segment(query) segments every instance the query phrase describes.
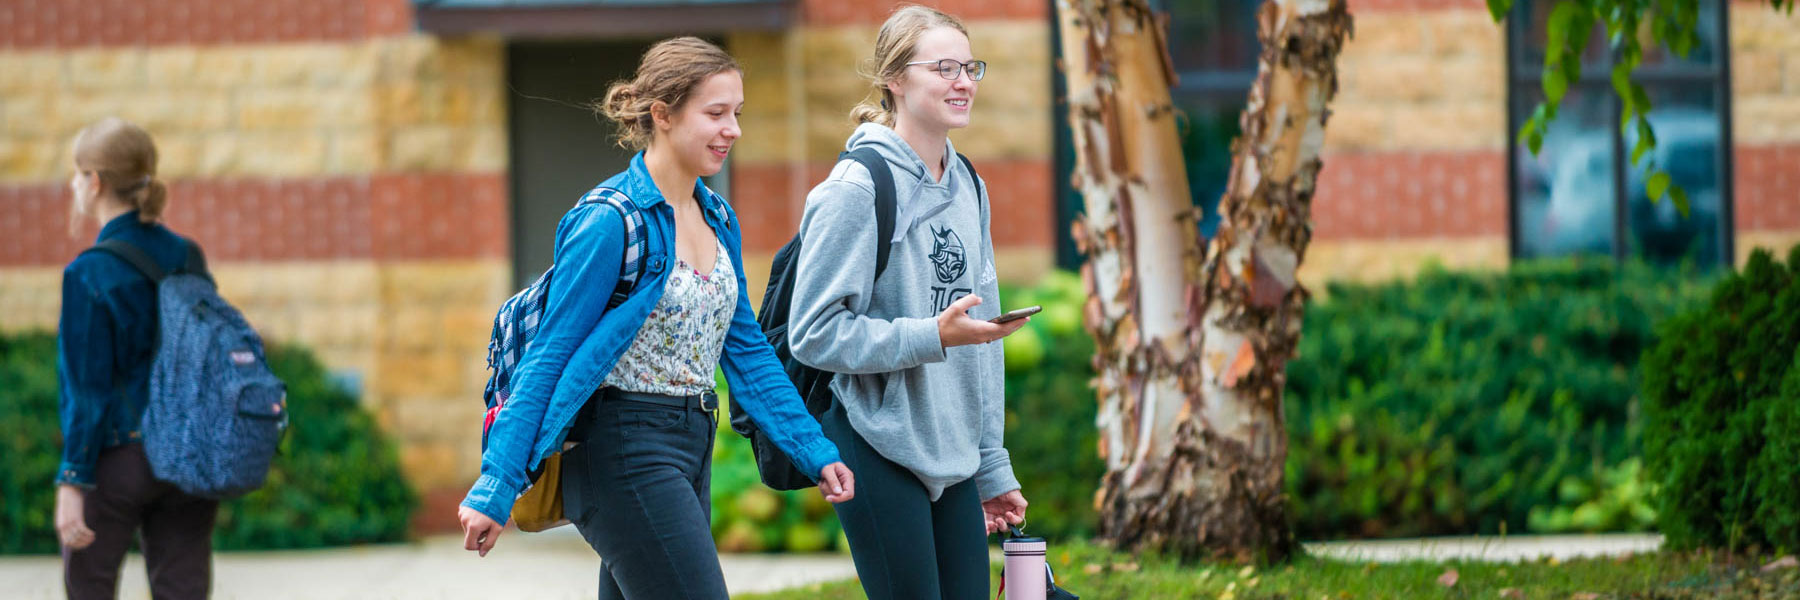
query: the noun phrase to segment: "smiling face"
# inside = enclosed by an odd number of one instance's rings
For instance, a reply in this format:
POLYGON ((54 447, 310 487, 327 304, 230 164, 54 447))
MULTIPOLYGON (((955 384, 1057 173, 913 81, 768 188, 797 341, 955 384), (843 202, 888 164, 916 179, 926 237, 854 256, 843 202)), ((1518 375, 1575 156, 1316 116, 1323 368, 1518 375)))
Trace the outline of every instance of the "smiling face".
MULTIPOLYGON (((897 119, 921 130, 938 133, 968 126, 978 85, 964 69, 954 80, 946 80, 938 73, 934 64, 909 65, 898 78, 888 83, 888 89, 895 95, 897 119)), ((950 27, 938 26, 921 33, 912 55, 906 62, 934 61, 950 59, 965 63, 974 60, 968 39, 962 32, 950 27)))
POLYGON ((680 107, 657 119, 657 129, 653 145, 663 146, 685 170, 703 176, 719 173, 732 146, 741 134, 738 123, 744 101, 742 74, 734 69, 711 75, 694 88, 680 107))

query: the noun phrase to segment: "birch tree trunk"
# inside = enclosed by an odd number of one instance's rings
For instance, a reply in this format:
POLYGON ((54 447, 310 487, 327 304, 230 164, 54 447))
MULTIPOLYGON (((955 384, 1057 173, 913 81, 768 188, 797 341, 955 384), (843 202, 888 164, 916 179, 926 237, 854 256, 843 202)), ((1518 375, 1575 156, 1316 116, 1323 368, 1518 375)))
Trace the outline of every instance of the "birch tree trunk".
POLYGON ((1241 560, 1283 560, 1293 549, 1283 497, 1286 436, 1282 401, 1285 363, 1294 354, 1306 292, 1296 281, 1296 271, 1310 239, 1310 203, 1318 172, 1328 102, 1336 90, 1336 58, 1352 24, 1343 0, 1268 0, 1258 12, 1261 63, 1244 112, 1217 236, 1205 241, 1198 232, 1199 211, 1192 204, 1169 91, 1175 77, 1165 38, 1166 23, 1142 0, 1057 0, 1076 164, 1074 182, 1086 205, 1071 234, 1087 258, 1081 273, 1089 294, 1084 324, 1095 339, 1100 450, 1108 469, 1096 496, 1101 537, 1123 549, 1151 549, 1188 558, 1208 556, 1241 560))

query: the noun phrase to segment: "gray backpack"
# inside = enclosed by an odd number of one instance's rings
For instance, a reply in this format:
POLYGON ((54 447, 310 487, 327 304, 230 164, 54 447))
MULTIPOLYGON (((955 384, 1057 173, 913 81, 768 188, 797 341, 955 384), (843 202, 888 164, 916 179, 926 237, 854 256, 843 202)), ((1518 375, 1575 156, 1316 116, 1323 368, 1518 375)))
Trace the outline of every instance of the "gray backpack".
POLYGON ((166 273, 145 251, 129 243, 114 238, 89 249, 117 256, 156 284, 159 307, 159 339, 149 381, 149 397, 142 423, 145 450, 154 476, 194 496, 222 499, 243 495, 262 486, 287 424, 285 385, 268 369, 262 341, 238 311, 219 296, 198 245, 188 242, 185 265, 173 273, 166 273))

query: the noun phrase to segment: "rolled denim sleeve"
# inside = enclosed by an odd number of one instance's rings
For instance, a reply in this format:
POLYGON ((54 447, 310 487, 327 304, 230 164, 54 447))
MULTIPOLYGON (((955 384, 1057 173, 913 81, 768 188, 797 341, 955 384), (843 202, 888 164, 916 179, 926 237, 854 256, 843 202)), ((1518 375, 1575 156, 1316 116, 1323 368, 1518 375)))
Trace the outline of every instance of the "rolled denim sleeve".
MULTIPOLYGON (((739 288, 738 304, 728 331, 721 361, 731 391, 731 401, 742 407, 752 420, 795 464, 801 472, 816 480, 826 465, 842 461, 838 449, 824 434, 818 422, 807 412, 803 400, 787 375, 758 323, 750 304, 745 275, 741 266, 736 277, 739 288)), ((734 245, 730 250, 735 264, 742 265, 741 246, 734 245)))
POLYGON ((91 488, 94 484, 93 472, 103 441, 102 422, 111 398, 114 377, 113 318, 100 294, 85 278, 76 262, 64 271, 58 333, 58 373, 60 385, 59 412, 64 441, 56 482, 91 488))
POLYGON ((528 345, 512 384, 512 393, 490 428, 488 445, 482 456, 480 475, 462 503, 501 523, 506 523, 518 494, 528 486, 527 474, 540 458, 533 453, 552 396, 571 356, 595 330, 617 281, 624 251, 624 222, 619 212, 603 204, 589 204, 573 209, 560 221, 554 253, 554 273, 547 289, 545 310, 536 336, 528 345))

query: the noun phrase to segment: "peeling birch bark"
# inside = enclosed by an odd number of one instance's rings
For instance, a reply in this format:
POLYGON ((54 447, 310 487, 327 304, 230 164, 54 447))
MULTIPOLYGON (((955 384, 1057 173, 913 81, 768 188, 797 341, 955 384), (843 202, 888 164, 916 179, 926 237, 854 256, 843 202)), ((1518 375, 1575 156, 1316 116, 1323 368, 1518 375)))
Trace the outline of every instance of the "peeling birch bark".
POLYGON ((1352 27, 1344 0, 1269 0, 1259 9, 1260 69, 1243 116, 1217 237, 1206 241, 1198 234, 1169 90, 1175 81, 1162 21, 1143 0, 1057 0, 1070 121, 1078 158, 1072 182, 1084 199, 1084 212, 1070 232, 1087 260, 1081 272, 1090 298, 1084 314, 1087 331, 1095 338, 1100 450, 1108 471, 1096 496, 1101 537, 1127 550, 1153 549, 1185 557, 1280 560, 1293 550, 1282 493, 1287 440, 1281 399, 1286 362, 1294 355, 1306 293, 1295 277, 1310 239, 1310 208, 1329 103, 1336 90, 1336 58, 1352 27))

